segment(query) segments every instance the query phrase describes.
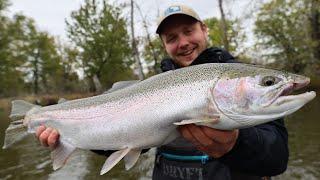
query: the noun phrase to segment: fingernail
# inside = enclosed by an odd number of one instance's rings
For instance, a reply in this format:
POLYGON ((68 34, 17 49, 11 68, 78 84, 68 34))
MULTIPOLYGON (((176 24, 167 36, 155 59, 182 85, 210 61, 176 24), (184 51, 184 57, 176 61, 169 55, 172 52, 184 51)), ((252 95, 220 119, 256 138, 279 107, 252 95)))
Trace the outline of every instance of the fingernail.
POLYGON ((58 133, 59 132, 55 129, 53 129, 52 134, 57 135, 58 133))

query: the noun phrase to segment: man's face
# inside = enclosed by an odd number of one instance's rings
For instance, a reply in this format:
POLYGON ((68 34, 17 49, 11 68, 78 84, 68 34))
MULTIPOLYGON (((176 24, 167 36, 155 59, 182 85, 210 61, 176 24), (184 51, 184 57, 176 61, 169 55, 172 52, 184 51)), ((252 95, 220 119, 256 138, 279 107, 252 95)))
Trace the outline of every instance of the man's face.
POLYGON ((207 48, 207 27, 203 24, 191 17, 184 15, 173 15, 166 19, 164 23, 161 27, 162 30, 160 34, 162 41, 167 53, 173 60, 176 63, 183 67, 190 65, 199 55, 203 51, 207 48))

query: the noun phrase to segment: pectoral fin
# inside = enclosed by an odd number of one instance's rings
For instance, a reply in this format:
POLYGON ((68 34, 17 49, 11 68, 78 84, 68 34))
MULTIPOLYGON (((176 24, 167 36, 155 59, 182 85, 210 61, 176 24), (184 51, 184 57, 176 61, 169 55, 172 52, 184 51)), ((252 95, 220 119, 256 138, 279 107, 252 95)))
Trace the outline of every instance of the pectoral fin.
POLYGON ((106 173, 116 165, 122 158, 128 154, 131 149, 127 148, 126 149, 120 150, 115 152, 111 154, 105 162, 101 170, 100 175, 102 175, 106 173))
POLYGON ((197 124, 202 123, 200 124, 210 123, 210 124, 214 123, 218 123, 219 119, 220 118, 215 118, 207 119, 209 118, 206 118, 202 119, 193 119, 181 120, 183 121, 172 123, 175 125, 182 125, 193 124, 197 124))
POLYGON ((140 154, 141 154, 141 150, 137 150, 133 149, 124 157, 125 165, 126 170, 128 170, 132 168, 139 158, 140 154))
POLYGON ((72 153, 76 148, 70 144, 62 140, 61 140, 58 145, 51 153, 51 157, 53 161, 53 169, 56 170, 62 167, 65 163, 72 153))

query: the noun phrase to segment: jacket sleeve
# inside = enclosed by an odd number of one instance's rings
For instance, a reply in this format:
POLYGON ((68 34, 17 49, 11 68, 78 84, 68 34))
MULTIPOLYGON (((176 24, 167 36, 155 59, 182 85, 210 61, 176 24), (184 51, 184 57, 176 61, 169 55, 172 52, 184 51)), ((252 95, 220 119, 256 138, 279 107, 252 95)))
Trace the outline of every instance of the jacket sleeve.
POLYGON ((286 170, 288 161, 289 154, 288 147, 288 135, 283 118, 275 121, 249 128, 239 130, 239 135, 236 144, 232 150, 221 158, 219 160, 224 163, 228 165, 232 170, 245 172, 261 176, 272 176, 277 175, 282 173, 286 170))

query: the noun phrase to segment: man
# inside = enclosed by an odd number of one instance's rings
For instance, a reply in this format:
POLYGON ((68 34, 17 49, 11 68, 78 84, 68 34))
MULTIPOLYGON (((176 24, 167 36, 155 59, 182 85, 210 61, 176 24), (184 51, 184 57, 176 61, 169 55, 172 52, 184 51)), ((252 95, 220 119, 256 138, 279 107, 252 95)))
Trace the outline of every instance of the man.
MULTIPOLYGON (((254 127, 238 130, 226 131, 216 130, 208 127, 192 125, 185 125, 178 128, 182 137, 168 144, 158 148, 153 175, 154 180, 170 179, 261 179, 265 176, 272 176, 280 174, 286 170, 288 159, 288 135, 282 119, 254 127)), ((202 22, 197 13, 187 6, 177 4, 173 5, 166 9, 163 15, 159 20, 156 32, 159 34, 166 51, 170 58, 162 61, 161 66, 162 70, 166 71, 193 65, 205 63, 235 63, 234 58, 227 52, 218 48, 207 48, 208 44, 207 41, 208 33, 207 26, 202 22)), ((52 148, 56 145, 59 136, 58 131, 40 126, 36 133, 41 143, 52 148)))

